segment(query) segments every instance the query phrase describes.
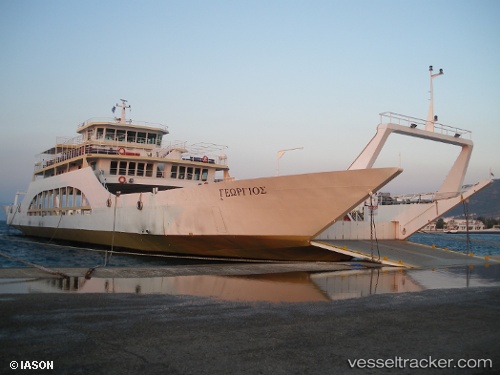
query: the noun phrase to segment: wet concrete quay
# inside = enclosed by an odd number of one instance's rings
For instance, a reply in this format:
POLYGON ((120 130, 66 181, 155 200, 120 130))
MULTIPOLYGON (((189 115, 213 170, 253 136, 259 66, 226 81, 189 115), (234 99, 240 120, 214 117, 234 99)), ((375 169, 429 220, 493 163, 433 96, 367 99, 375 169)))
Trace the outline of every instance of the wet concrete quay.
POLYGON ((86 278, 87 268, 57 269, 69 276, 62 278, 34 269, 0 269, 0 346, 2 350, 0 373, 15 373, 9 369, 11 361, 53 361, 55 374, 96 373, 116 374, 145 372, 153 374, 224 374, 247 373, 251 374, 416 373, 408 364, 403 368, 351 368, 348 360, 363 359, 391 360, 398 358, 410 360, 445 359, 452 365, 448 368, 426 368, 426 373, 455 374, 498 373, 500 367, 499 322, 500 302, 500 265, 493 260, 485 265, 463 265, 446 268, 403 269, 361 262, 329 263, 199 265, 145 268, 97 268, 86 278), (489 359, 478 368, 456 369, 459 359, 474 360, 489 359))
POLYGON ((17 294, 1 296, 0 340, 2 349, 0 365, 1 373, 10 373, 9 364, 13 361, 52 361, 56 374, 131 374, 135 373, 162 374, 258 374, 415 373, 415 369, 405 368, 380 369, 351 368, 347 360, 364 359, 392 359, 397 358, 423 360, 430 358, 452 360, 452 368, 427 368, 425 373, 453 374, 498 373, 500 358, 498 335, 500 331, 499 313, 500 287, 432 290, 412 293, 371 295, 364 298, 339 300, 332 302, 279 303, 222 301, 216 299, 188 296, 125 294, 17 294), (491 361, 493 367, 460 370, 454 367, 460 359, 472 360, 485 359, 491 361))

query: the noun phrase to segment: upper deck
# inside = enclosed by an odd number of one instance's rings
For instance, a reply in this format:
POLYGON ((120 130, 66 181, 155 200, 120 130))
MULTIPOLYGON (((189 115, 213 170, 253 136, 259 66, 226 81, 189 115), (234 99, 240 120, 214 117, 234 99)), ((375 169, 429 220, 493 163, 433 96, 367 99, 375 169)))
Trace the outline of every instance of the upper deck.
POLYGON ((163 136, 169 134, 168 127, 162 124, 126 119, 125 109, 130 108, 122 98, 122 104, 117 106, 122 108, 121 117, 108 118, 104 117, 94 117, 79 124, 77 128, 78 136, 71 138, 57 137, 55 146, 40 153, 39 160, 35 165, 35 175, 52 165, 83 156, 98 155, 105 157, 105 155, 112 155, 159 159, 179 160, 213 164, 217 164, 216 158, 221 165, 226 165, 226 158, 224 154, 220 154, 227 146, 205 143, 197 143, 189 146, 183 141, 174 141, 167 144, 163 141, 163 136))
POLYGON ((227 158, 224 152, 228 146, 205 143, 198 143, 190 145, 183 141, 165 142, 163 136, 169 133, 166 125, 125 120, 123 110, 121 118, 92 118, 80 124, 77 129, 78 136, 71 138, 57 138, 55 146, 39 154, 39 159, 35 164, 33 179, 44 178, 73 171, 90 165, 96 173, 96 177, 112 191, 114 187, 123 191, 133 191, 149 186, 156 186, 167 188, 188 186, 193 184, 221 180, 221 175, 216 177, 215 173, 224 171, 224 178, 228 178, 227 158))

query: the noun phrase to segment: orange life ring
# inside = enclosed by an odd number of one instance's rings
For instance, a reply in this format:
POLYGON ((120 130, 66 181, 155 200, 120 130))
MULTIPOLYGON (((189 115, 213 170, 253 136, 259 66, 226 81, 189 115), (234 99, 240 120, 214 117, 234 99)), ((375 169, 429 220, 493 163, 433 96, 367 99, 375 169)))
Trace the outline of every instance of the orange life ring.
POLYGON ((202 162, 207 163, 208 163, 209 160, 207 156, 205 155, 204 157, 203 155, 202 162))
POLYGON ((121 155, 125 155, 126 152, 124 148, 122 147, 121 147, 118 149, 118 153, 121 155))
POLYGON ((124 176, 120 176, 118 180, 121 184, 124 184, 126 182, 126 178, 124 176))

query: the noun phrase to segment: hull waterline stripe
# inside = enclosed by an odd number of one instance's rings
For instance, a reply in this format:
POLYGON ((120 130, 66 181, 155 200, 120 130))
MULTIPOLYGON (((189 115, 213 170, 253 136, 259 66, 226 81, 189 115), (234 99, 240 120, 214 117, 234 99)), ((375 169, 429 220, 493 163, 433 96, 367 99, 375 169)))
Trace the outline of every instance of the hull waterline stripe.
MULTIPOLYGON (((88 247, 73 246, 65 244, 63 245, 51 242, 47 243, 42 241, 39 243, 45 246, 57 247, 67 249, 83 250, 101 253, 110 253, 120 255, 152 257, 161 258, 195 260, 218 261, 240 263, 262 263, 295 264, 301 264, 305 261, 295 260, 281 260, 261 259, 263 260, 246 258, 229 258, 205 256, 183 255, 179 255, 156 253, 141 253, 129 251, 113 251, 102 249, 102 250, 94 248, 88 247)), ((32 244, 37 241, 32 241, 16 239, 9 239, 9 241, 15 242, 32 244)), ((23 262, 22 260, 17 260, 16 258, 12 258, 12 260, 23 262)), ((325 261, 318 261, 318 263, 324 263, 330 261, 325 261)), ((26 262, 30 267, 33 263, 26 262)), ((336 261, 331 261, 331 263, 339 263, 336 261)), ((1 252, 0 255, 4 255, 1 252)), ((5 257, 9 257, 7 254, 5 257)), ((37 266, 40 267, 44 266, 37 266)))

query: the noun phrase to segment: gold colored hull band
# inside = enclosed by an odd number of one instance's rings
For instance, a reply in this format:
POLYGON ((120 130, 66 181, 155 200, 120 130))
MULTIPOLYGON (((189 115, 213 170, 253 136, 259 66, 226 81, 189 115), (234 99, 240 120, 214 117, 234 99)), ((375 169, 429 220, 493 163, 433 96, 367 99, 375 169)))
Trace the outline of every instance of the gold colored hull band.
POLYGON ((145 234, 114 232, 114 240, 111 231, 87 231, 79 229, 50 228, 21 226, 15 226, 26 235, 36 237, 50 238, 79 243, 87 243, 105 246, 111 246, 112 240, 114 248, 132 249, 144 252, 210 257, 291 261, 346 261, 352 257, 310 245, 309 238, 289 236, 244 236, 222 235, 191 235, 187 236, 177 235, 164 236, 145 234))

